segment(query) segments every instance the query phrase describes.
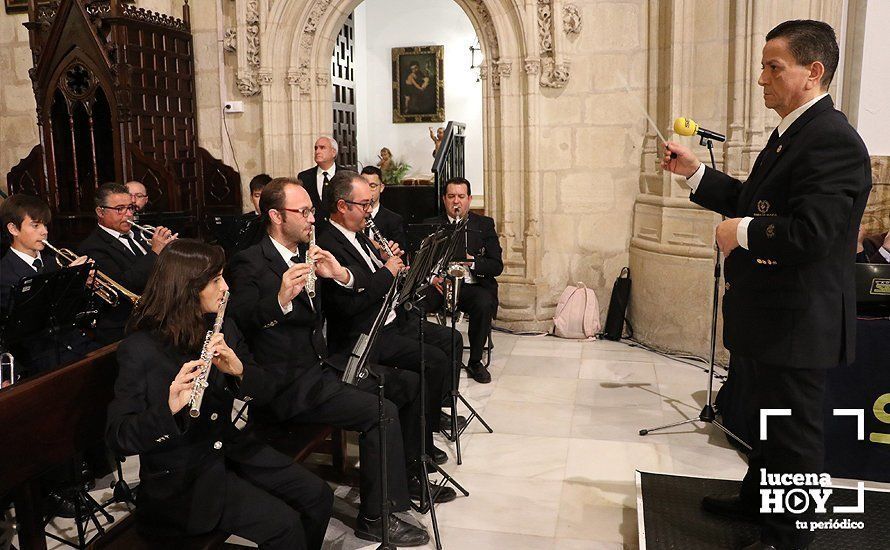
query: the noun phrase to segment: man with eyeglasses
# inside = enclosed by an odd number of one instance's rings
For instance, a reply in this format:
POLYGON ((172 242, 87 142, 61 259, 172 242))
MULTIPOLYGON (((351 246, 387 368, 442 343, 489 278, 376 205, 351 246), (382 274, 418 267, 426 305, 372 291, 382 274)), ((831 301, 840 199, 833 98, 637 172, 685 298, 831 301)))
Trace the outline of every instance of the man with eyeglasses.
MULTIPOLYGON (((393 241, 388 242, 395 253, 391 257, 376 249, 364 232, 367 214, 371 209, 371 192, 368 184, 357 172, 341 170, 333 180, 329 207, 330 221, 318 236, 318 244, 328 250, 361 281, 365 281, 365 288, 357 298, 329 284, 326 314, 329 322, 329 341, 334 352, 349 353, 360 335, 367 332, 376 318, 394 276, 403 266, 400 247, 393 241)), ((443 419, 441 407, 446 398, 450 400, 452 347, 459 358, 463 345, 462 337, 450 329, 424 320, 425 339, 423 348, 426 367, 425 378, 427 393, 426 432, 428 454, 440 465, 448 461, 447 453, 433 445, 432 434, 440 429, 443 419)), ((377 363, 400 369, 419 372, 421 355, 416 316, 399 308, 389 312, 372 354, 377 363)))
POLYGON ((141 182, 135 181, 128 181, 125 185, 129 192, 136 213, 144 212, 148 203, 148 197, 146 187, 141 182))
MULTIPOLYGON (((351 386, 340 381, 347 357, 342 354, 330 357, 324 330, 323 310, 329 294, 322 280, 357 296, 366 283, 358 280, 328 252, 317 246, 308 247, 316 213, 309 195, 299 181, 291 178, 276 178, 266 185, 260 197, 260 207, 268 233, 260 242, 235 255, 230 265, 232 295, 228 310, 243 331, 256 360, 292 389, 271 405, 253 413, 253 421, 268 424, 284 420, 327 424, 360 432, 361 500, 356 535, 367 540, 380 540, 382 536, 380 459, 377 401, 374 380, 366 378, 351 386), (310 268, 306 256, 314 258, 317 281, 313 298, 304 289, 310 268)), ((386 436, 387 484, 393 512, 408 510, 411 496, 418 496, 421 489, 418 475, 407 476, 406 461, 416 462, 419 455, 419 381, 416 374, 374 365, 374 370, 385 374, 387 430, 386 436)), ((390 541, 397 546, 425 545, 429 538, 425 531, 392 515, 390 519, 390 541)))
MULTIPOLYGON (((371 205, 370 216, 374 223, 378 227, 385 238, 394 241, 404 250, 407 241, 403 217, 395 212, 384 207, 380 203, 380 197, 385 188, 382 178, 382 171, 377 166, 365 166, 361 172, 362 177, 367 181, 371 192, 371 205)), ((366 234, 373 239, 370 231, 366 229, 366 234)))
MULTIPOLYGON (((96 268, 131 292, 138 294, 142 292, 158 254, 175 236, 170 230, 159 226, 149 242, 137 237, 131 229, 135 209, 130 192, 126 186, 114 182, 104 184, 97 189, 94 196, 98 226, 78 247, 79 253, 87 256, 95 262, 96 268)), ((125 297, 121 296, 118 305, 102 313, 97 321, 96 340, 103 345, 122 339, 125 325, 133 306, 125 297)))

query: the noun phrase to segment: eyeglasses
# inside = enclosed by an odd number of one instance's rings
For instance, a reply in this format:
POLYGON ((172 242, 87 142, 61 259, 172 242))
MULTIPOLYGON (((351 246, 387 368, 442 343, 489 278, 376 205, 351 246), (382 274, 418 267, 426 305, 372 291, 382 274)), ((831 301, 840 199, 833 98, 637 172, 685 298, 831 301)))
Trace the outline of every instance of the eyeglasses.
POLYGON ((317 209, 313 207, 305 207, 300 209, 283 208, 280 210, 284 210, 290 212, 297 213, 308 219, 310 215, 315 215, 317 209))
POLYGON ((384 184, 380 183, 373 182, 368 184, 371 190, 372 189, 377 189, 377 188, 382 186, 384 184))
POLYGON ((342 199, 346 203, 360 207, 361 209, 366 211, 370 210, 372 205, 370 201, 366 202, 355 202, 350 200, 342 199))
POLYGON ((132 204, 127 205, 115 206, 100 206, 99 208, 106 210, 114 210, 117 214, 122 215, 126 213, 127 211, 132 212, 136 212, 136 206, 132 204))
POLYGON ((139 193, 135 194, 130 194, 131 198, 136 199, 143 199, 148 197, 148 195, 146 194, 139 193))

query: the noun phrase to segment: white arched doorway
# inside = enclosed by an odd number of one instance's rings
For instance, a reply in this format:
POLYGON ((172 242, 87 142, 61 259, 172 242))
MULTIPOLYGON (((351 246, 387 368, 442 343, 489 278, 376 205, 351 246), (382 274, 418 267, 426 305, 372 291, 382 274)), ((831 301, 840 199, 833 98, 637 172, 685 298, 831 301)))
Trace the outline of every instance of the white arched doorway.
MULTIPOLYGON (((500 320, 528 326, 549 322, 553 304, 543 306, 538 296, 552 293, 539 281, 540 267, 541 174, 538 159, 538 99, 542 88, 561 88, 568 79, 568 65, 559 54, 564 19, 553 18, 554 2, 549 0, 530 8, 512 0, 453 0, 462 8, 473 25, 486 58, 482 68, 484 175, 485 212, 494 218, 504 247, 505 270, 502 281, 500 320)), ((311 161, 312 144, 316 136, 332 132, 332 111, 330 61, 336 37, 344 21, 362 0, 236 0, 238 15, 236 76, 241 93, 261 94, 264 168, 268 173, 294 174, 311 161)))

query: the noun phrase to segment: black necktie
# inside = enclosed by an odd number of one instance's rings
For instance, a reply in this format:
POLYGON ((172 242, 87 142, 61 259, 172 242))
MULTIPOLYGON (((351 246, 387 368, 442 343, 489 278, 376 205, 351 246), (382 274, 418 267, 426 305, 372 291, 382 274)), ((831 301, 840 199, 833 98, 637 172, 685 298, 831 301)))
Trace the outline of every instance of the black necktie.
POLYGON ((330 181, 328 172, 324 171, 322 174, 323 176, 323 181, 322 194, 321 198, 322 200, 322 204, 326 206, 328 203, 328 198, 330 190, 330 181))
POLYGON ((357 233, 356 237, 359 243, 370 259, 372 264, 375 265, 375 272, 377 270, 375 259, 378 259, 373 251, 373 247, 371 244, 369 239, 362 233, 357 233))
POLYGON ((129 248, 136 257, 140 257, 144 255, 142 251, 136 244, 134 240, 127 234, 121 234, 120 238, 124 240, 129 244, 129 248))
POLYGON ((40 258, 36 258, 32 263, 33 268, 39 273, 42 269, 43 267, 43 263, 40 258))

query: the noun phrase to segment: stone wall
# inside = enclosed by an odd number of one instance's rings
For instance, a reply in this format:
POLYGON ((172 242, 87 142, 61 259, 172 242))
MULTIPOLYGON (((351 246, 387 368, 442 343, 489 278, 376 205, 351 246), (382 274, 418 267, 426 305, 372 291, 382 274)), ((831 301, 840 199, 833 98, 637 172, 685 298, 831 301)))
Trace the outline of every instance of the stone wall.
POLYGON ((0 188, 6 191, 6 174, 21 158, 25 157, 38 142, 38 134, 36 122, 36 106, 28 71, 32 66, 32 62, 27 29, 21 24, 27 21, 27 14, 11 14, 0 13, 0 91, 0 188))

